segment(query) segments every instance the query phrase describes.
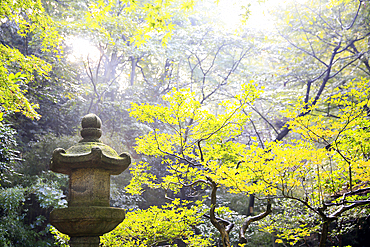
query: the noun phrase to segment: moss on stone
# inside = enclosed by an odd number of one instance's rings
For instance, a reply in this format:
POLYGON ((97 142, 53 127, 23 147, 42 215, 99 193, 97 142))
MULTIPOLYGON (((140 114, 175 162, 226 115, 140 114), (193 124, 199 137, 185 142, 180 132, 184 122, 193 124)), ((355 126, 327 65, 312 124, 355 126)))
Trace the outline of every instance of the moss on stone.
POLYGON ((90 153, 92 148, 95 147, 99 147, 102 151, 104 155, 112 157, 119 157, 116 151, 114 150, 110 147, 100 142, 80 142, 78 143, 66 150, 66 153, 70 155, 72 155, 77 154, 75 155, 90 153))

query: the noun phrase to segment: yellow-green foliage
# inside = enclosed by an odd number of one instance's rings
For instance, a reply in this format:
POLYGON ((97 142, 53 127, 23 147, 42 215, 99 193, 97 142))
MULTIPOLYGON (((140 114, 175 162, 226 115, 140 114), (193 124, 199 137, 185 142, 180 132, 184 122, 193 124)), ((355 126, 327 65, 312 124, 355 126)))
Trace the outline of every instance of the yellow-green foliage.
MULTIPOLYGON (((138 121, 149 124, 155 123, 162 124, 167 129, 161 130, 155 128, 148 134, 137 139, 136 152, 147 155, 165 157, 162 162, 167 164, 167 171, 171 174, 163 178, 162 187, 169 190, 177 191, 185 183, 204 179, 208 176, 233 190, 237 189, 234 184, 229 178, 237 173, 237 162, 241 160, 246 149, 245 145, 231 140, 243 132, 245 124, 249 117, 242 112, 258 97, 259 91, 252 82, 243 86, 240 94, 236 96, 234 100, 225 101, 220 103, 223 112, 217 114, 208 107, 200 104, 193 93, 187 90, 173 90, 167 95, 163 97, 164 105, 132 104, 129 115, 135 117, 138 121), (227 183, 223 182, 226 177, 227 183)), ((139 186, 138 180, 148 185, 149 180, 134 177, 132 181, 136 184, 128 188, 139 186)), ((133 174, 142 174, 139 172, 150 168, 142 168, 146 164, 142 164, 133 169, 133 174)), ((149 185, 153 187, 152 180, 149 185)))
MULTIPOLYGON (((275 196, 293 199, 301 203, 302 209, 299 214, 291 217, 300 220, 314 213, 316 221, 301 223, 290 227, 274 224, 263 227, 265 231, 278 233, 279 241, 284 240, 293 245, 300 239, 320 230, 320 219, 318 209, 328 202, 337 203, 331 196, 341 193, 342 189, 363 188, 369 181, 369 140, 370 136, 369 107, 369 81, 365 79, 357 79, 340 88, 330 97, 314 106, 309 107, 301 102, 287 115, 293 119, 289 124, 295 136, 300 136, 299 140, 289 139, 284 142, 275 142, 265 143, 263 148, 256 145, 249 146, 231 140, 241 134, 248 116, 240 112, 247 109, 246 102, 251 103, 259 92, 253 86, 245 87, 243 93, 235 101, 223 102, 224 111, 216 115, 208 108, 198 103, 193 94, 188 91, 173 91, 164 98, 164 105, 133 105, 130 115, 145 123, 167 126, 161 131, 155 128, 148 135, 138 138, 136 150, 143 154, 163 157, 163 162, 169 174, 159 182, 150 172, 149 168, 145 162, 132 168, 133 179, 129 188, 138 187, 140 192, 143 184, 153 187, 159 187, 176 192, 183 186, 192 182, 210 178, 233 193, 253 193, 258 197, 275 196), (322 106, 331 105, 330 115, 322 114, 322 106), (296 117, 300 112, 308 113, 304 116, 296 117)), ((345 199, 349 202, 361 199, 357 196, 349 196, 345 199)), ((325 214, 333 213, 340 205, 330 208, 325 214)))
MULTIPOLYGON (((35 110, 38 106, 29 102, 25 95, 27 91, 26 89, 20 87, 21 84, 26 85, 34 79, 33 73, 37 73, 42 76, 44 76, 51 70, 51 66, 42 60, 34 56, 25 56, 19 52, 19 50, 5 46, 0 44, 0 103, 5 111, 21 112, 28 117, 32 118, 36 118, 40 117, 38 113, 35 110), (11 72, 14 67, 20 71, 15 74, 11 72)), ((0 119, 1 121, 3 112, 0 112, 0 119)))
MULTIPOLYGON (((175 25, 170 22, 175 15, 181 15, 192 9, 195 4, 193 0, 188 1, 170 0, 163 1, 159 0, 140 1, 128 0, 121 1, 115 0, 106 1, 102 0, 85 2, 89 10, 79 13, 74 17, 75 21, 61 21, 61 24, 77 30, 82 30, 94 33, 95 36, 98 35, 100 40, 104 40, 108 43, 113 45, 121 39, 122 31, 128 38, 129 42, 137 47, 141 47, 156 34, 161 34, 162 44, 166 45, 172 34, 175 25), (117 14, 112 15, 118 5, 120 9, 117 14), (124 32, 121 28, 125 27, 124 32)), ((72 9, 71 12, 76 11, 72 9)))
POLYGON ((62 247, 69 247, 68 242, 70 239, 70 237, 69 236, 58 231, 55 227, 51 226, 50 227, 50 231, 54 236, 54 238, 57 244, 62 247))
MULTIPOLYGON (((360 184, 365 184, 369 179, 369 162, 370 146, 369 141, 370 135, 369 126, 370 128, 369 109, 370 105, 369 96, 370 94, 369 81, 363 78, 359 80, 354 80, 347 85, 336 91, 334 95, 324 102, 328 105, 336 106, 337 110, 333 114, 336 118, 330 118, 322 115, 312 114, 298 118, 290 123, 295 132, 300 134, 308 142, 314 143, 316 147, 326 150, 327 156, 326 160, 334 164, 333 173, 339 172, 343 172, 343 179, 350 183, 349 186, 359 188, 360 184)), ((341 181, 342 186, 346 181, 341 181)), ((333 177, 332 181, 337 181, 333 177)), ((339 177, 338 173, 335 177, 339 177)))
POLYGON ((177 199, 170 203, 161 207, 153 206, 145 210, 140 210, 127 213, 126 218, 117 228, 101 237, 101 241, 104 246, 111 247, 115 246, 130 247, 139 246, 143 247, 148 246, 153 246, 156 244, 165 242, 172 245, 175 239, 181 239, 189 245, 187 246, 209 246, 209 240, 198 235, 195 235, 192 228, 202 222, 202 214, 199 204, 191 206, 186 202, 181 202, 177 199))
POLYGON ((131 165, 129 169, 132 176, 132 178, 129 185, 125 187, 126 192, 127 192, 133 195, 141 194, 144 190, 143 191, 143 186, 144 184, 151 188, 158 188, 158 185, 153 181, 157 180, 155 175, 148 172, 149 171, 151 167, 150 167, 145 164, 141 162, 139 163, 135 163, 131 165))
MULTIPOLYGON (((267 144, 268 152, 256 149, 250 155, 246 156, 242 171, 245 181, 255 181, 249 185, 250 190, 258 194, 276 195, 297 200, 307 205, 301 212, 300 219, 307 213, 314 214, 318 221, 323 219, 319 217, 320 210, 324 210, 324 214, 329 215, 339 209, 341 205, 331 207, 326 210, 325 203, 339 203, 341 198, 335 199, 331 196, 343 194, 343 192, 368 187, 370 167, 369 157, 370 153, 369 143, 370 133, 369 109, 370 105, 369 97, 370 93, 369 80, 363 78, 351 82, 346 86, 339 89, 329 98, 316 106, 307 109, 312 113, 296 118, 289 123, 293 131, 301 136, 301 140, 290 140, 285 142, 271 143, 267 144), (333 106, 330 117, 322 114, 320 108, 323 104, 333 106)), ((276 222, 285 222, 277 220, 274 224, 270 224, 263 229, 267 231, 280 233, 277 235, 291 244, 295 244, 300 238, 307 236, 312 232, 320 230, 317 225, 312 229, 313 224, 307 225, 307 220, 291 229, 276 222)), ((358 200, 362 200, 361 196, 355 195, 346 197, 346 203, 349 204, 358 200)), ((296 112, 301 112, 305 110, 305 104, 296 107, 296 112)))
MULTIPOLYGON (((325 116, 316 112, 314 108, 309 109, 315 113, 296 118, 289 123, 294 132, 301 135, 302 140, 291 140, 284 143, 280 142, 267 144, 269 152, 263 152, 257 148, 249 155, 245 157, 245 176, 258 182, 251 187, 262 187, 254 192, 269 190, 274 195, 277 190, 286 195, 290 195, 302 193, 303 199, 307 199, 313 205, 318 205, 329 196, 341 190, 343 186, 352 181, 352 186, 357 188, 369 179, 369 141, 370 134, 368 129, 370 125, 368 113, 370 89, 368 80, 362 80, 354 81, 333 95, 326 103, 336 106, 335 118, 325 116), (247 169, 251 170, 248 174, 247 169)), ((296 111, 302 113, 303 105, 296 111)))
MULTIPOLYGON (((0 113, 0 121, 2 118, 4 111, 19 112, 31 118, 40 118, 35 109, 37 105, 30 103, 24 95, 27 94, 26 85, 34 80, 34 75, 45 76, 51 70, 51 66, 36 56, 32 56, 23 55, 18 49, 0 44, 0 104, 3 108, 0 113)), ((50 17, 45 14, 42 5, 41 0, 23 0, 19 1, 7 0, 0 1, 0 24, 5 21, 9 21, 14 23, 19 26, 18 34, 23 37, 27 37, 30 34, 37 34, 40 39, 42 51, 58 53, 59 36, 55 26, 50 17)))
POLYGON ((12 21, 19 26, 18 34, 24 37, 31 33, 38 33, 40 36, 42 48, 43 51, 47 51, 58 52, 57 48, 58 49, 60 37, 56 29, 55 23, 52 20, 44 11, 41 0, 2 0, 0 3, 0 23, 5 20, 8 21, 12 21))

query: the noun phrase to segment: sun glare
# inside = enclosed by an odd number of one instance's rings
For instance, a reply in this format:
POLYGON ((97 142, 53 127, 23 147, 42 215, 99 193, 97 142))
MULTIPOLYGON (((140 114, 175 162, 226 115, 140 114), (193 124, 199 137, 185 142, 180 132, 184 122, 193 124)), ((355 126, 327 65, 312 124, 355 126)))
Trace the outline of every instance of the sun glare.
MULTIPOLYGON (((266 6, 266 3, 258 3, 256 2, 250 6, 251 15, 249 17, 246 21, 246 25, 251 28, 253 29, 260 30, 270 30, 274 28, 274 23, 269 13, 268 8, 271 6, 266 6)), ((272 1, 268 1, 270 5, 271 4, 276 1, 270 0, 272 1)))
MULTIPOLYGON (((220 0, 217 7, 220 14, 220 17, 225 24, 225 28, 230 30, 234 30, 244 23, 247 27, 252 29, 259 30, 269 30, 274 29, 274 22, 270 11, 275 9, 279 6, 284 6, 288 4, 293 2, 293 0, 268 0, 264 1, 250 0, 220 0), (248 10, 249 11, 249 15, 247 19, 246 18, 248 10)), ((295 2, 303 2, 306 0, 295 0, 295 2)))
POLYGON ((244 1, 228 0, 220 0, 217 6, 219 14, 219 17, 222 21, 227 29, 235 29, 240 25, 243 12, 242 8, 243 4, 244 1))
POLYGON ((67 56, 68 60, 72 62, 76 62, 81 60, 85 60, 89 59, 91 61, 96 61, 98 60, 100 56, 100 52, 98 48, 94 46, 87 40, 82 38, 76 37, 70 37, 67 41, 68 46, 72 47, 72 52, 67 56))
POLYGON ((269 5, 273 4, 278 0, 269 0, 265 3, 256 1, 246 0, 220 0, 217 5, 219 16, 223 23, 225 28, 229 30, 237 30, 240 26, 244 24, 249 28, 266 30, 267 29, 273 28, 273 24, 267 10, 269 5))

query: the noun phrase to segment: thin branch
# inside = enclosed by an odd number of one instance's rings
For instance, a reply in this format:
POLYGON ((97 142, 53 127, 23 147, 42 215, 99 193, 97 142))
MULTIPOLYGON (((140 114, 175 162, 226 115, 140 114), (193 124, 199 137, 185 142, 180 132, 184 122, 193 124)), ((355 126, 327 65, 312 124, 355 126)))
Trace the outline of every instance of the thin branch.
POLYGON ((203 140, 200 140, 196 143, 198 144, 198 148, 200 153, 200 158, 203 163, 204 159, 204 158, 201 146, 201 141, 203 140))
POLYGON ((358 16, 360 9, 362 5, 362 1, 364 0, 360 0, 359 3, 359 5, 356 13, 353 19, 351 24, 347 27, 344 28, 344 30, 348 30, 352 28, 358 16))
MULTIPOLYGON (((249 122, 250 121, 257 136, 259 140, 260 144, 263 149, 265 148, 264 144, 260 136, 259 132, 258 132, 254 123, 251 118, 250 120, 249 118, 249 122)), ((244 112, 244 109, 243 110, 244 112)))
MULTIPOLYGON (((250 104, 248 104, 251 108, 254 111, 270 126, 275 132, 276 133, 278 134, 279 133, 277 129, 266 119, 268 118, 266 118, 254 107, 250 104)), ((243 108, 243 113, 246 115, 248 115, 245 111, 243 108)))

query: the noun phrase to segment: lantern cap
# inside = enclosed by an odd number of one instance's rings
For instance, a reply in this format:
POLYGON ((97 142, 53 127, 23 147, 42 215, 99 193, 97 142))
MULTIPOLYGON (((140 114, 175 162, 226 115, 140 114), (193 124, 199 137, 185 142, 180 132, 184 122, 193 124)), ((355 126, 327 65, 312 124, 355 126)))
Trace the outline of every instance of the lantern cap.
POLYGON ((55 149, 50 164, 50 169, 55 172, 69 175, 73 169, 94 168, 109 170, 111 175, 117 175, 124 171, 128 167, 131 162, 130 156, 124 153, 118 155, 117 152, 107 145, 106 145, 99 140, 102 133, 101 129, 102 124, 100 118, 94 114, 88 114, 82 118, 81 126, 82 125, 81 135, 83 139, 76 144, 66 150, 59 148, 55 149))

